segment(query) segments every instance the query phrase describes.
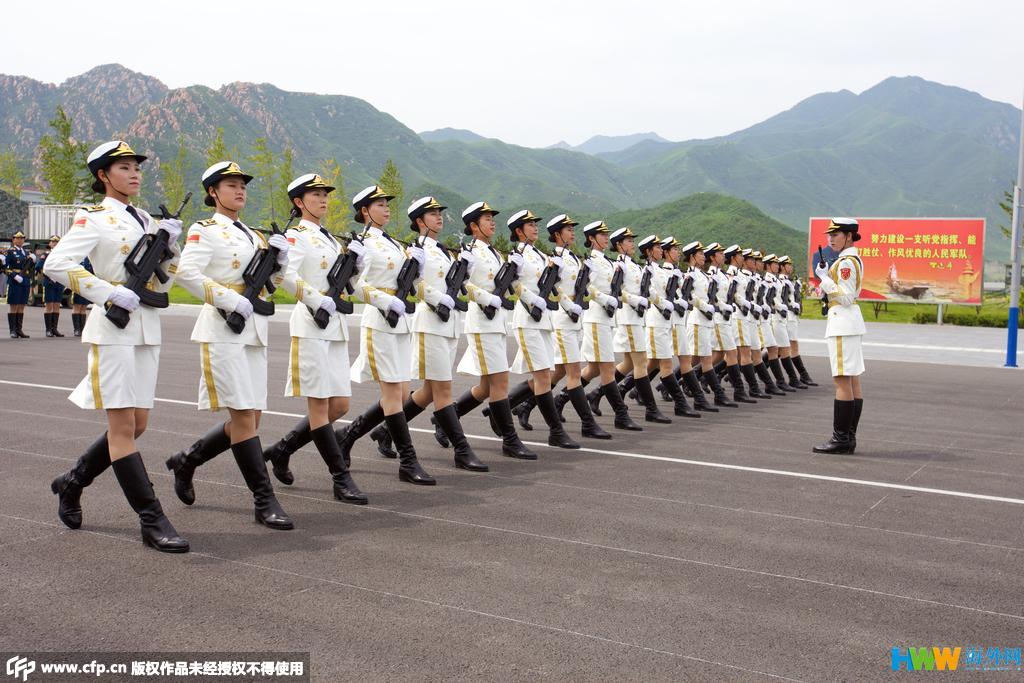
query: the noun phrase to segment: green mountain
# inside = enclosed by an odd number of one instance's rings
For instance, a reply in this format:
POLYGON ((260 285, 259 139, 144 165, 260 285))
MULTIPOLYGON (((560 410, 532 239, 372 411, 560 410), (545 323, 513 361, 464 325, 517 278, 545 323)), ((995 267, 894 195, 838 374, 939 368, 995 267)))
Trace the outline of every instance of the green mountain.
POLYGON ((1019 110, 968 91, 914 78, 891 78, 859 94, 846 91, 818 94, 750 128, 719 138, 672 143, 650 137, 621 150, 631 139, 601 137, 588 141, 590 154, 573 149, 533 149, 484 138, 468 131, 445 129, 420 135, 363 100, 345 96, 287 92, 268 84, 232 83, 215 90, 200 85, 171 90, 155 79, 115 65, 103 65, 55 86, 19 76, 0 76, 0 145, 22 157, 26 169, 57 105, 62 104, 74 118, 75 137, 93 143, 121 136, 154 159, 148 166, 147 197, 159 193, 160 161, 172 158, 180 136, 188 147, 188 177, 197 179, 205 164, 205 149, 221 127, 227 145, 244 165, 257 136, 266 138, 275 153, 291 147, 295 153, 294 170, 319 169, 322 160, 334 157, 342 167, 345 185, 350 193, 376 180, 388 158, 400 169, 408 201, 418 187, 446 188, 469 201, 484 199, 499 207, 540 206, 586 216, 659 206, 698 193, 730 195, 752 202, 767 214, 802 232, 810 215, 913 216, 983 216, 989 220, 989 254, 1006 250, 996 225, 1007 222, 997 205, 1014 177, 1019 110))

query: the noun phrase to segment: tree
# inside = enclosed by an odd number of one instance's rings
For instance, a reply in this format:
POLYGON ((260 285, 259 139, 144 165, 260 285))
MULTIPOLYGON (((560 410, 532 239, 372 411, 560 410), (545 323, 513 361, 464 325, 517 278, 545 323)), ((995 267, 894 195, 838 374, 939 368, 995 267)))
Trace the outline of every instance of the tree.
POLYGON ((229 153, 224 141, 224 132, 222 127, 217 127, 215 135, 210 144, 205 151, 207 167, 219 162, 229 160, 229 153))
MULTIPOLYGON (((187 149, 183 135, 178 137, 178 148, 173 159, 161 166, 161 185, 164 196, 164 202, 171 211, 176 210, 188 191, 186 177, 187 167, 187 149)), ((186 226, 193 221, 193 201, 183 209, 180 218, 186 226)))
POLYGON ((13 197, 20 199, 21 193, 21 189, 24 183, 24 179, 18 165, 18 160, 14 152, 10 151, 0 152, 0 189, 13 197))
POLYGON ((323 170, 322 176, 328 185, 335 187, 335 191, 328 195, 327 213, 323 219, 323 225, 332 233, 338 235, 343 234, 349 231, 351 218, 350 205, 344 189, 344 181, 341 168, 335 158, 331 158, 322 162, 321 166, 323 170))
POLYGON ((250 186, 248 206, 250 216, 255 216, 257 223, 264 224, 273 218, 272 203, 274 192, 275 165, 273 152, 269 147, 265 137, 257 137, 254 142, 252 154, 248 157, 253 169, 249 172, 254 176, 254 181, 250 186))
POLYGON ((404 210, 399 210, 403 205, 404 186, 400 174, 395 164, 391 159, 387 159, 383 172, 378 183, 379 187, 388 194, 392 195, 396 198, 388 202, 391 212, 391 220, 394 225, 405 216, 404 210))
POLYGON ((65 112, 62 106, 58 106, 53 119, 48 122, 54 134, 45 134, 39 141, 38 146, 42 178, 47 184, 46 201, 57 204, 72 204, 90 195, 91 174, 82 173, 86 167, 87 147, 85 143, 75 141, 72 136, 73 121, 65 112))
POLYGON ((294 178, 293 162, 294 158, 293 150, 289 147, 284 150, 277 174, 277 182, 272 189, 271 204, 271 219, 276 220, 278 216, 282 221, 286 221, 291 213, 287 193, 287 187, 294 178))

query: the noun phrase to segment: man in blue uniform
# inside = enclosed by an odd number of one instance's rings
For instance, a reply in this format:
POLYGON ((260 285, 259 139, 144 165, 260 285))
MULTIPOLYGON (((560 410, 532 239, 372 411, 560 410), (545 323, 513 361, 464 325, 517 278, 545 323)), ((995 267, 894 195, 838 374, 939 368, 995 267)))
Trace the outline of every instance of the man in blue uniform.
POLYGON ((4 269, 8 277, 8 321, 11 339, 30 337, 22 331, 25 305, 27 304, 34 268, 35 256, 24 248, 25 236, 20 230, 12 237, 12 247, 8 250, 4 265, 4 269))

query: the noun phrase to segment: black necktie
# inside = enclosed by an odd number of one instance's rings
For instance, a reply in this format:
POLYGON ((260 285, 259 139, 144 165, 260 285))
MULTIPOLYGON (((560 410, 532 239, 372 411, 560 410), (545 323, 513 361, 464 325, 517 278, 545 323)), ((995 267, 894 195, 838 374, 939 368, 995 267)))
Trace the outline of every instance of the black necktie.
POLYGON ((128 205, 126 207, 127 212, 139 223, 141 227, 146 228, 143 220, 135 208, 134 206, 128 205))
POLYGON ((489 250, 491 251, 499 263, 503 261, 502 260, 499 254, 496 249, 492 246, 488 245, 489 250))
POLYGON ((245 234, 251 243, 254 243, 252 235, 246 230, 244 225, 239 221, 234 221, 233 225, 245 234))

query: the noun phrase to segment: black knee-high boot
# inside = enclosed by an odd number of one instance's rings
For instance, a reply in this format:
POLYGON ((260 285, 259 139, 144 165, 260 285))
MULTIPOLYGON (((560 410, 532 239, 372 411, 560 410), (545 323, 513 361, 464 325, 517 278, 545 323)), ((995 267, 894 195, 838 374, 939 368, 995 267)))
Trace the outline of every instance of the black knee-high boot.
POLYGON ((79 529, 82 523, 82 511, 80 501, 82 490, 91 484, 95 478, 110 466, 109 449, 107 435, 106 433, 90 445, 72 468, 52 481, 51 491, 58 496, 58 518, 71 529, 79 529))
POLYGON ((177 553, 184 553, 189 551, 189 543, 180 537, 165 515, 155 494, 140 454, 136 452, 112 462, 112 468, 126 498, 132 508, 139 516, 142 539, 144 544, 162 552, 177 553))
POLYGON ((368 498, 358 487, 354 481, 348 468, 344 463, 333 429, 330 424, 326 424, 311 431, 311 438, 327 467, 333 482, 333 494, 337 500, 354 504, 364 505, 368 503, 368 498))
POLYGON ((681 388, 673 373, 662 378, 662 383, 668 392, 674 403, 674 412, 676 416, 681 416, 695 418, 701 418, 700 413, 690 407, 681 388))
POLYGON ((753 366, 758 378, 765 384, 765 391, 768 395, 777 396, 784 396, 786 392, 779 389, 775 383, 769 370, 768 364, 765 360, 753 366))
POLYGON ((778 388, 784 392, 793 393, 797 391, 795 388, 791 387, 787 384, 781 362, 779 358, 778 358, 768 360, 768 365, 775 379, 775 383, 778 388))
POLYGON ((436 480, 427 473, 419 463, 411 438, 404 412, 400 412, 384 418, 391 436, 399 455, 399 480, 418 485, 436 485, 436 480))
POLYGON ((793 355, 791 359, 798 372, 801 382, 809 386, 818 386, 818 384, 812 380, 804 364, 800 355, 793 355))
POLYGON ((835 399, 834 404, 833 431, 831 439, 823 444, 814 447, 812 452, 830 454, 852 454, 854 445, 851 434, 851 430, 855 412, 855 401, 851 400, 847 401, 835 399))
POLYGON ((647 376, 643 374, 636 382, 636 386, 638 397, 645 408, 645 421, 649 422, 665 424, 670 424, 672 420, 660 412, 656 401, 654 397, 653 390, 647 376))
POLYGON ((534 460, 538 457, 524 445, 519 438, 514 426, 511 410, 508 399, 489 402, 489 407, 493 416, 501 431, 500 435, 502 439, 502 451, 505 456, 519 459, 534 460))
POLYGON ((45 335, 47 338, 51 338, 54 336, 52 326, 52 314, 44 312, 43 316, 44 322, 45 335))
MULTIPOLYGON (((571 403, 570 390, 564 387, 555 398, 556 409, 563 423, 565 419, 563 415, 564 408, 567 404, 571 403)), ((581 376, 581 388, 585 388, 591 381, 581 376)), ((588 414, 593 415, 592 411, 590 411, 588 406, 588 414)), ((584 392, 584 397, 586 397, 586 393, 584 392)))
POLYGON ((614 428, 629 431, 642 431, 642 427, 633 421, 625 402, 621 395, 617 382, 612 381, 598 389, 608 400, 614 412, 615 417, 614 422, 614 428))
POLYGON ((851 444, 850 453, 854 453, 856 446, 856 434, 862 411, 864 402, 864 398, 854 398, 854 409, 850 432, 851 432, 851 444))
POLYGON ((489 471, 489 467, 480 460, 470 446, 459 420, 455 404, 450 404, 444 408, 434 412, 433 416, 436 423, 453 446, 455 466, 469 471, 484 472, 489 471))
POLYGON ((581 420, 581 433, 583 437, 606 440, 612 438, 595 420, 590 408, 583 385, 582 384, 564 392, 567 396, 577 414, 581 420))
POLYGON ((716 406, 731 407, 738 407, 738 403, 729 400, 727 395, 716 373, 713 371, 703 372, 703 377, 707 379, 708 384, 712 391, 714 398, 714 403, 716 406))
POLYGON ((713 364, 713 369, 717 376, 721 379, 727 372, 728 365, 724 359, 713 364))
POLYGON ((10 338, 14 339, 18 338, 17 330, 16 315, 8 312, 7 316, 10 332, 10 338))
POLYGON ((742 403, 755 404, 757 401, 749 397, 746 393, 738 364, 734 364, 727 366, 727 372, 730 382, 733 386, 734 391, 733 400, 738 403, 742 403))
MULTIPOLYGON (((467 414, 482 404, 482 401, 476 399, 473 395, 471 390, 467 390, 455 403, 456 416, 460 417, 467 414)), ((438 443, 444 448, 450 447, 450 441, 447 435, 438 422, 437 423, 436 415, 431 418, 431 422, 435 429, 434 436, 438 443)))
POLYGON ((521 428, 527 431, 532 431, 533 429, 529 419, 533 409, 537 406, 536 398, 532 394, 513 407, 512 411, 519 423, 521 428))
POLYGON ((548 445, 568 449, 577 449, 581 446, 566 433, 561 421, 558 416, 551 391, 535 395, 537 405, 549 429, 548 445))
POLYGON ((335 433, 346 467, 350 467, 351 460, 350 451, 357 440, 371 431, 385 419, 382 406, 378 401, 344 428, 335 429, 335 433))
POLYGON ((224 423, 219 423, 205 435, 186 449, 168 458, 166 462, 167 469, 173 472, 175 481, 174 486, 175 492, 179 499, 187 505, 192 505, 195 501, 195 494, 192 480, 196 468, 207 462, 230 448, 230 439, 226 433, 224 423))
MULTIPOLYGON (((590 404, 592 414, 596 416, 601 416, 602 414, 599 408, 601 398, 608 395, 603 386, 600 386, 599 388, 587 394, 588 400, 590 404)), ((625 377, 618 369, 614 369, 614 382, 617 386, 625 377)))
MULTIPOLYGON (((377 445, 378 452, 384 457, 393 459, 398 457, 398 453, 394 450, 391 438, 385 424, 381 424, 370 432, 370 437, 377 445)), ((403 405, 403 412, 406 418, 407 423, 411 421, 426 409, 421 407, 415 402, 410 394, 403 405)))
MULTIPOLYGON (((534 398, 534 393, 528 382, 524 381, 512 388, 508 393, 508 399, 510 407, 514 413, 516 408, 525 402, 534 398)), ((493 415, 489 405, 482 410, 482 414, 488 418, 493 433, 497 436, 501 437, 501 429, 493 415)), ((531 425, 528 429, 533 429, 531 425)))
POLYGON ((73 313, 72 315, 73 329, 73 333, 75 337, 80 337, 82 333, 84 327, 86 315, 73 313))
POLYGON ((745 364, 740 366, 740 371, 749 388, 749 397, 757 399, 770 399, 771 397, 760 390, 754 368, 753 364, 745 364))
POLYGON ((51 314, 51 331, 53 337, 63 338, 65 336, 59 331, 58 326, 60 314, 59 311, 51 314))
POLYGON ((292 485, 294 481, 294 476, 289 467, 290 458, 298 449, 307 444, 312 440, 309 418, 305 417, 297 423, 295 427, 280 440, 264 450, 263 455, 265 461, 271 462, 273 475, 282 483, 286 485, 292 485))
POLYGON ((693 398, 694 406, 698 411, 709 412, 719 412, 719 408, 709 404, 701 387, 700 382, 696 373, 696 367, 683 376, 687 387, 690 389, 691 397, 693 398))
POLYGON ((242 476, 253 495, 255 508, 254 515, 256 522, 275 530, 292 530, 294 525, 277 500, 275 496, 263 456, 263 451, 258 435, 244 441, 232 444, 231 449, 242 476))
POLYGON ((780 361, 788 377, 789 385, 795 388, 805 390, 809 388, 809 387, 801 382, 790 357, 780 357, 780 361))
POLYGON ((25 334, 23 330, 24 318, 24 313, 20 313, 16 315, 17 336, 24 339, 31 338, 29 335, 25 334))

